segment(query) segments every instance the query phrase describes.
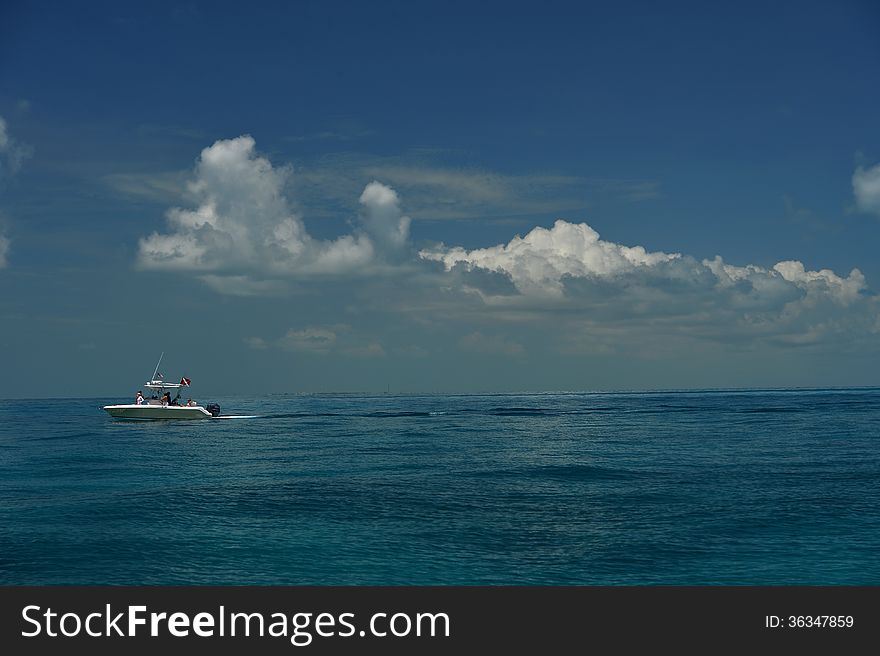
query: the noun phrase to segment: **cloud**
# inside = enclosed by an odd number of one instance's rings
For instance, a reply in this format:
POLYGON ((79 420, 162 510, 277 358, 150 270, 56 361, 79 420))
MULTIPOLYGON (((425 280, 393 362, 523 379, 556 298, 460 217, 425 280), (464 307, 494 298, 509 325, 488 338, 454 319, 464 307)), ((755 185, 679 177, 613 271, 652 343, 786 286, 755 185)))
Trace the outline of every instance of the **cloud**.
POLYGON ((398 193, 384 182, 400 183, 422 201, 425 217, 454 218, 482 211, 490 204, 495 212, 541 212, 573 205, 558 191, 578 186, 640 196, 651 193, 653 183, 614 180, 590 181, 568 176, 503 176, 478 170, 404 165, 403 160, 388 158, 379 165, 358 159, 348 167, 343 185, 338 175, 305 170, 295 174, 290 166, 277 167, 257 152, 253 138, 247 135, 216 142, 202 151, 188 184, 177 171, 154 174, 117 173, 106 177, 104 182, 119 193, 153 201, 188 198, 188 206, 174 206, 166 212, 167 227, 140 239, 137 263, 143 270, 192 271, 217 292, 240 295, 282 294, 284 279, 360 275, 387 272, 418 261, 410 251, 410 217, 403 211, 398 193), (318 239, 309 234, 298 207, 286 194, 314 198, 315 186, 332 188, 336 194, 350 193, 366 180, 370 182, 351 196, 359 201, 350 232, 330 239, 318 239))
POLYGON ((327 355, 333 353, 362 358, 384 357, 386 353, 380 342, 373 340, 362 340, 352 329, 350 325, 341 323, 339 324, 312 326, 297 329, 291 328, 279 339, 269 340, 259 337, 247 337, 244 341, 249 348, 260 350, 272 347, 294 353, 302 353, 316 355, 327 355))
MULTIPOLYGON (((836 275, 833 271, 826 269, 818 271, 806 271, 804 265, 798 261, 782 261, 773 266, 773 270, 781 275, 783 279, 798 286, 805 291, 807 295, 826 296, 835 303, 845 306, 857 301, 861 292, 866 289, 865 277, 858 269, 853 269, 847 279, 836 275)), ((766 273, 772 281, 772 276, 758 268, 754 268, 762 278, 766 273)))
POLYGON ((255 350, 265 350, 268 346, 267 342, 263 338, 257 337, 247 337, 242 340, 248 348, 255 350))
MULTIPOLYGON (((439 244, 414 251, 410 238, 411 221, 396 190, 370 175, 356 183, 350 231, 331 239, 313 238, 288 195, 307 175, 274 165, 257 151, 251 136, 219 141, 202 151, 186 193, 192 202, 188 208, 174 207, 167 212, 168 230, 141 239, 138 264, 144 269, 189 271, 214 290, 230 295, 287 297, 293 293, 332 294, 347 299, 343 306, 377 318, 393 311, 420 329, 453 324, 457 335, 461 325, 533 324, 559 352, 614 353, 620 349, 655 350, 660 337, 681 345, 698 340, 741 346, 759 343, 790 347, 875 348, 880 330, 880 301, 857 268, 844 276, 828 269, 813 269, 794 259, 767 265, 728 263, 719 256, 709 259, 603 240, 589 224, 557 220, 550 228, 536 227, 506 243, 475 249, 439 244)), ((377 339, 357 336, 346 323, 292 328, 280 338, 248 337, 250 348, 276 348, 299 353, 381 356, 387 353, 377 339)), ((442 170, 385 170, 400 185, 433 189, 442 205, 444 193, 459 193, 482 202, 502 204, 511 200, 510 180, 442 170)), ((455 345, 462 351, 524 355, 524 346, 503 336, 504 329, 486 328, 464 336, 455 345)), ((857 170, 853 186, 863 199, 870 195, 876 169, 857 170)))
POLYGON ((628 247, 600 240, 598 234, 588 224, 573 224, 559 219, 550 230, 538 226, 524 237, 516 236, 509 244, 468 251, 460 247, 448 248, 443 246, 420 251, 419 255, 424 259, 442 262, 447 271, 458 265, 468 269, 480 269, 507 274, 518 290, 525 295, 563 296, 564 277, 608 277, 680 258, 680 254, 650 253, 640 246, 628 247))
POLYGON ((9 135, 6 120, 0 115, 0 182, 19 171, 25 159, 32 155, 32 148, 16 141, 9 135))
POLYGON ((364 358, 383 357, 386 355, 385 351, 381 344, 377 342, 372 342, 359 346, 355 346, 344 350, 344 353, 351 356, 364 358))
POLYGON ((378 182, 368 184, 361 197, 364 212, 353 232, 326 241, 310 236, 301 218, 291 207, 284 190, 292 173, 289 167, 276 168, 264 157, 257 155, 253 138, 246 135, 234 139, 218 141, 203 150, 195 168, 195 179, 187 185, 188 192, 197 204, 196 209, 172 208, 166 215, 170 232, 155 232, 139 241, 139 264, 143 269, 210 272, 216 277, 207 279, 217 289, 224 289, 220 277, 235 276, 240 284, 243 277, 303 277, 347 274, 381 268, 391 254, 398 258, 409 237, 409 219, 401 214, 396 192, 378 182))
POLYGON ((186 173, 182 171, 170 171, 159 173, 116 173, 105 176, 103 180, 112 190, 123 196, 155 202, 179 202, 186 192, 186 173))
POLYGON ((456 168, 422 164, 414 166, 391 163, 366 165, 363 170, 368 174, 386 179, 410 193, 426 193, 446 204, 461 203, 465 205, 493 204, 498 210, 515 200, 516 205, 511 208, 516 214, 523 214, 523 209, 543 211, 549 204, 554 208, 571 204, 583 204, 583 197, 560 202, 560 194, 587 193, 592 195, 605 194, 615 195, 628 200, 643 200, 659 196, 659 185, 656 181, 592 178, 564 175, 534 174, 506 175, 473 168, 456 168))
POLYGON ((458 342, 459 349, 467 352, 489 354, 517 356, 521 356, 525 354, 525 348, 520 344, 502 336, 487 336, 478 331, 462 337, 458 342))
POLYGON ((0 232, 0 268, 5 268, 8 264, 8 259, 7 259, 10 248, 10 240, 4 235, 0 232))
POLYGON ((145 137, 153 140, 166 138, 179 139, 204 140, 207 135, 201 130, 190 127, 178 125, 141 124, 137 126, 135 131, 138 136, 145 137))
POLYGON ((284 138, 286 141, 293 142, 322 141, 349 141, 359 139, 370 136, 375 133, 371 130, 358 130, 342 131, 327 130, 319 132, 303 135, 292 136, 284 138))
MULTIPOLYGON (((279 347, 287 351, 326 354, 333 348, 337 341, 337 332, 341 327, 333 329, 322 327, 310 327, 300 330, 290 330, 276 342, 279 347)), ((348 330, 346 326, 341 330, 348 330)))
POLYGON ((872 167, 866 169, 860 166, 856 170, 853 175, 852 180, 853 190, 857 208, 862 212, 874 214, 880 217, 880 162, 872 167))
MULTIPOLYGON (((29 146, 19 143, 9 135, 5 119, 0 115, 0 187, 10 177, 19 171, 24 160, 32 155, 32 150, 29 146)), ((11 242, 0 224, 0 269, 8 267, 8 256, 11 249, 11 242)))
POLYGON ((223 294, 233 296, 244 296, 278 297, 288 295, 291 291, 291 287, 286 281, 274 279, 254 279, 245 275, 225 275, 205 274, 197 277, 214 291, 223 294))
MULTIPOLYGON (((590 226, 557 221, 551 229, 538 228, 505 244, 472 250, 441 245, 419 251, 420 258, 440 264, 461 295, 477 298, 477 305, 458 299, 453 302, 472 320, 481 313, 505 321, 541 323, 560 333, 577 346, 568 350, 606 352, 625 342, 640 348, 648 338, 664 335, 682 339, 704 339, 731 343, 752 340, 799 346, 845 340, 868 340, 876 338, 880 305, 877 297, 869 292, 863 274, 855 268, 845 277, 826 269, 811 272, 800 261, 782 261, 769 268, 754 265, 738 266, 726 263, 721 257, 699 261, 688 255, 656 251, 604 241, 590 226), (504 288, 494 277, 508 277, 512 288, 504 288)), ((439 307, 437 316, 454 316, 454 309, 439 307)))
POLYGON ((409 237, 410 218, 402 214, 397 193, 392 189, 374 180, 366 186, 360 198, 360 203, 365 209, 365 214, 363 220, 364 228, 372 236, 375 243, 389 251, 399 253, 404 249, 409 237))
POLYGON ((395 347, 392 351, 394 355, 408 357, 421 358, 430 355, 429 351, 424 348, 417 345, 409 345, 407 346, 403 346, 395 347))
POLYGON ((541 172, 506 174, 474 167, 444 165, 435 160, 449 153, 426 152, 420 150, 397 156, 380 156, 357 153, 336 153, 313 160, 298 170, 298 175, 293 182, 299 197, 334 212, 354 209, 354 201, 365 179, 378 179, 394 187, 405 200, 407 208, 414 220, 489 220, 521 223, 531 216, 559 215, 569 212, 582 212, 584 208, 605 203, 619 204, 645 201, 660 196, 660 187, 657 181, 640 179, 594 178, 541 172))

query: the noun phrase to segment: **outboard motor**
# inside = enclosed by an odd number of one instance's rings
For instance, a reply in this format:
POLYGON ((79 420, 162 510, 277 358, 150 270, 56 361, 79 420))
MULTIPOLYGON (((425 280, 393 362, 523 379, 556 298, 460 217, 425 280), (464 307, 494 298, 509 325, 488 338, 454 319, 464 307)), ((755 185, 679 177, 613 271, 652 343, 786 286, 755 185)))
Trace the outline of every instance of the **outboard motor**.
POLYGON ((214 417, 220 416, 220 405, 216 403, 210 403, 205 406, 205 409, 214 417))

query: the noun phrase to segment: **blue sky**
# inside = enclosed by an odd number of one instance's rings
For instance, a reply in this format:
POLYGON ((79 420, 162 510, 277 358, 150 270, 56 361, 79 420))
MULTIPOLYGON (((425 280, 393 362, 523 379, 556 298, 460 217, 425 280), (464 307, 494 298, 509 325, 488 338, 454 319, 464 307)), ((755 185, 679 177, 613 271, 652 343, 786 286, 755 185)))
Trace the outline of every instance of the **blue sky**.
POLYGON ((880 9, 871 2, 689 3, 298 2, 282 3, 7 3, 0 12, 0 348, 7 373, 0 396, 128 394, 164 349, 170 375, 187 374, 206 392, 570 390, 753 386, 877 385, 880 331, 880 137, 876 109, 880 104, 880 9))

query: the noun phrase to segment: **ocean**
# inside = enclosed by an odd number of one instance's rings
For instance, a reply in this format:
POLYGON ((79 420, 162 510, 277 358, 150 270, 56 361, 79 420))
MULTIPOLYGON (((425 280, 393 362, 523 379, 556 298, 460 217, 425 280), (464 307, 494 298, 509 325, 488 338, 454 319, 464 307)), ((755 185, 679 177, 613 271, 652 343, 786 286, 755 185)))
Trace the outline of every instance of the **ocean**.
POLYGON ((880 389, 671 392, 463 395, 282 395, 263 398, 219 398, 224 413, 258 417, 203 422, 132 422, 110 419, 99 407, 120 399, 0 400, 0 584, 571 585, 876 584, 880 582, 880 389))

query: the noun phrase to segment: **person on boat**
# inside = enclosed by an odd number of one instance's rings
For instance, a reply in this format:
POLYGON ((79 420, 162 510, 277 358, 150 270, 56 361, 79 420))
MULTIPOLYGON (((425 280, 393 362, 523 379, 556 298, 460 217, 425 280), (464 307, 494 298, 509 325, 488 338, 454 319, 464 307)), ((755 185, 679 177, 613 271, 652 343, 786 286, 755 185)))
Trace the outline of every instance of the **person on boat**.
POLYGON ((187 400, 186 405, 188 407, 193 407, 197 405, 195 401, 191 398, 187 400))
POLYGON ((170 393, 171 392, 165 392, 162 397, 161 402, 163 406, 167 406, 171 404, 170 393))
POLYGON ((142 391, 138 391, 136 395, 136 405, 140 405, 144 404, 145 400, 142 391))

